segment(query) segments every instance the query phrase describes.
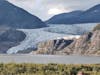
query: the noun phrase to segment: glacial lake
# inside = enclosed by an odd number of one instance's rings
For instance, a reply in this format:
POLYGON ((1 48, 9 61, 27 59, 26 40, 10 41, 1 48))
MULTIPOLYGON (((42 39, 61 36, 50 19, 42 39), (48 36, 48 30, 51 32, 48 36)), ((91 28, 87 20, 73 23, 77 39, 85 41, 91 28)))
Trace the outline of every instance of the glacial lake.
POLYGON ((53 55, 32 55, 26 54, 28 55, 24 54, 26 55, 8 55, 4 54, 6 55, 2 54, 0 56, 0 63, 11 63, 9 62, 18 63, 29 63, 44 64, 52 63, 65 64, 100 64, 100 57, 90 56, 83 56, 73 55, 67 56, 53 55))

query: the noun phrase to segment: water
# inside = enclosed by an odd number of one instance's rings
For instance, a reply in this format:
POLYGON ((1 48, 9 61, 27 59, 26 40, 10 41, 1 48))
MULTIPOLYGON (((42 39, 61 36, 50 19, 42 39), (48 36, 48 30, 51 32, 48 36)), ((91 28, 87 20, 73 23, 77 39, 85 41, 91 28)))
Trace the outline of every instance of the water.
POLYGON ((100 63, 100 57, 92 56, 83 56, 73 55, 67 56, 53 55, 30 55, 26 54, 28 55, 0 55, 0 63, 3 63, 1 62, 6 63, 14 62, 17 63, 30 63, 45 64, 51 63, 66 64, 95 64, 100 63))

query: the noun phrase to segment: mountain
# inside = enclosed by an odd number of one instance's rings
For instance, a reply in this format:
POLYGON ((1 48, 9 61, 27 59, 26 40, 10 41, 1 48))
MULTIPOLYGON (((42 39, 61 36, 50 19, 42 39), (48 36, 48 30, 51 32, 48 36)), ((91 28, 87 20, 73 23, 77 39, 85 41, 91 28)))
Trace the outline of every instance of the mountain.
POLYGON ((0 0, 0 26, 3 26, 15 28, 23 28, 27 29, 36 28, 46 27, 46 24, 43 22, 37 17, 33 15, 32 15, 26 11, 21 8, 18 7, 12 4, 5 0, 0 0))
POLYGON ((64 13, 53 16, 53 17, 46 21, 47 24, 73 24, 86 23, 96 23, 100 22, 100 4, 97 5, 85 11, 73 11, 68 13, 64 13))
POLYGON ((54 16, 45 22, 48 24, 50 23, 51 24, 70 24, 74 23, 76 18, 83 12, 81 11, 73 11, 69 13, 65 13, 59 14, 54 16))
POLYGON ((82 23, 86 22, 84 23, 95 23, 100 22, 100 4, 97 5, 87 10, 80 15, 78 19, 78 22, 82 23))
MULTIPOLYGON (((97 30, 90 32, 87 33, 76 39, 66 39, 68 40, 64 39, 60 39, 52 40, 44 42, 39 43, 38 46, 37 50, 32 52, 34 54, 51 54, 56 55, 54 54, 60 55, 58 54, 65 55, 73 55, 71 54, 80 55, 93 55, 100 56, 100 29, 97 29, 97 30)), ((99 26, 100 28, 100 25, 99 26)))
POLYGON ((20 44, 20 42, 24 40, 26 36, 22 31, 14 30, 16 29, 4 28, 0 28, 0 53, 6 53, 8 49, 14 46, 18 46, 16 45, 20 44))

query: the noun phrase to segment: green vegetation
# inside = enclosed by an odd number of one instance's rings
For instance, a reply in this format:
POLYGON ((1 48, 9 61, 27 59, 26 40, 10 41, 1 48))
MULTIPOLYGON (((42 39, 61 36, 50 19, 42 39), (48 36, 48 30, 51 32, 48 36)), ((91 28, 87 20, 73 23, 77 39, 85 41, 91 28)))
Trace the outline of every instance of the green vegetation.
POLYGON ((100 64, 94 64, 96 65, 91 64, 87 65, 88 64, 82 65, 74 65, 70 64, 72 65, 58 64, 30 64, 32 63, 28 64, 29 63, 25 64, 27 63, 19 64, 12 63, 6 64, 5 64, 1 63, 0 66, 0 75, 75 75, 78 73, 76 72, 82 71, 86 74, 84 75, 100 75, 100 64))
POLYGON ((100 24, 98 24, 98 25, 94 27, 93 31, 100 30, 100 24))

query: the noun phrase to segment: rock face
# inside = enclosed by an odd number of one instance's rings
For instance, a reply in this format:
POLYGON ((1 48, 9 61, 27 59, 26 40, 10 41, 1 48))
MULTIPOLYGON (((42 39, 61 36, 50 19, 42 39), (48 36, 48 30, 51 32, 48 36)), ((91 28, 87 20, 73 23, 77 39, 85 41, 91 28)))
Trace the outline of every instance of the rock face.
POLYGON ((95 32, 91 39, 91 45, 90 43, 91 46, 89 48, 87 52, 87 54, 93 54, 100 55, 100 31, 98 30, 99 31, 95 31, 95 32))
POLYGON ((4 26, 14 28, 23 28, 21 29, 26 28, 24 29, 38 28, 44 27, 47 25, 43 22, 37 17, 33 15, 32 15, 26 11, 16 6, 15 6, 7 1, 5 0, 0 0, 0 26, 4 26))
POLYGON ((69 53, 78 54, 83 54, 81 53, 85 52, 85 49, 86 51, 89 47, 88 44, 90 41, 91 36, 92 38, 92 33, 91 32, 86 34, 82 36, 81 37, 81 38, 77 39, 79 40, 76 40, 63 50, 66 52, 68 51, 66 50, 70 50, 71 52, 69 53))
POLYGON ((74 11, 72 12, 59 14, 54 16, 50 19, 45 22, 48 24, 73 24, 86 23, 99 23, 100 21, 100 4, 97 5, 85 11, 74 11))
POLYGON ((17 45, 22 41, 24 40, 26 36, 23 32, 13 29, 12 29, 6 28, 8 29, 4 29, 0 30, 0 53, 6 53, 7 50, 12 47, 17 45))
POLYGON ((38 50, 33 52, 33 53, 40 54, 55 54, 55 53, 60 51, 73 42, 73 40, 66 40, 62 39, 58 39, 56 40, 52 40, 44 42, 39 43, 38 46, 38 50))
POLYGON ((76 40, 64 49, 63 52, 65 53, 69 52, 67 51, 70 50, 70 54, 74 54, 87 55, 99 55, 100 57, 100 30, 97 30, 93 32, 90 32, 82 36, 77 40, 76 40))
POLYGON ((60 54, 64 55, 62 54, 67 55, 73 54, 80 55, 96 55, 100 56, 100 30, 95 30, 97 31, 87 33, 87 34, 82 35, 79 39, 67 40, 62 39, 60 40, 53 40, 41 43, 38 45, 38 50, 33 52, 35 54, 60 54))

